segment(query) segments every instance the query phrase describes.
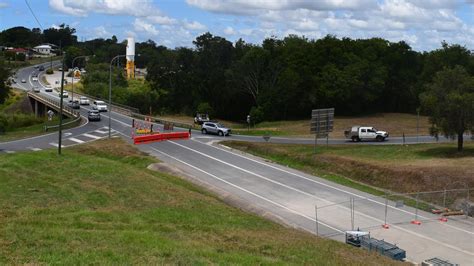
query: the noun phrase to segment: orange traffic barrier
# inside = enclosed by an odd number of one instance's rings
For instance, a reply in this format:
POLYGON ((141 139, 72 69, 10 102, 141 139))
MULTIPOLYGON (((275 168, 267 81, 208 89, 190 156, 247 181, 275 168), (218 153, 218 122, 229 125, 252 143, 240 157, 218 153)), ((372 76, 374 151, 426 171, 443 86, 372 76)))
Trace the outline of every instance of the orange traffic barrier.
POLYGON ((170 132, 168 133, 162 133, 154 134, 139 136, 135 136, 134 139, 134 144, 142 144, 160 141, 176 139, 188 139, 191 135, 187 132, 170 132))

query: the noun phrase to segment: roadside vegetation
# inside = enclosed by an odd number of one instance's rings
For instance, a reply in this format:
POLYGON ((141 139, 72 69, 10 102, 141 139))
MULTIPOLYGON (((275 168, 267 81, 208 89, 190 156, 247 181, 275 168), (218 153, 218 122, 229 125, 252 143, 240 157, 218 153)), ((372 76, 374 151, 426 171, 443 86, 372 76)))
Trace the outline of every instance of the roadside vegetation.
MULTIPOLYGON (((403 145, 331 145, 327 147, 323 145, 318 145, 314 154, 314 145, 300 145, 240 142, 234 141, 225 141, 223 144, 270 160, 329 180, 347 186, 376 195, 384 195, 386 191, 401 193, 412 193, 422 191, 441 191, 445 189, 459 189, 474 188, 474 143, 470 142, 465 144, 465 149, 462 153, 455 150, 456 143, 403 145)), ((443 193, 434 193, 429 195, 424 195, 423 200, 442 206, 443 193)), ((466 198, 467 191, 448 193, 448 203, 455 204, 457 199, 466 198)), ((474 194, 471 190, 470 197, 474 200, 474 194)))
POLYGON ((398 265, 399 263, 336 241, 319 238, 310 234, 287 228, 264 219, 229 206, 216 197, 181 179, 170 175, 146 169, 147 165, 157 162, 119 139, 112 139, 64 149, 61 157, 54 151, 30 152, 0 155, 0 248, 0 264, 181 264, 185 265, 208 264, 243 264, 344 265, 398 265))
MULTIPOLYGON (((354 125, 369 125, 385 131, 389 132, 391 137, 412 136, 416 136, 417 132, 417 115, 398 113, 379 113, 378 114, 350 117, 336 116, 334 122, 334 130, 329 134, 330 138, 345 138, 344 131, 354 125)), ((309 131, 310 120, 273 121, 269 122, 263 122, 253 125, 248 129, 247 124, 243 122, 236 122, 223 120, 216 118, 232 129, 234 134, 239 134, 263 136, 264 135, 276 136, 313 138, 314 136, 309 131)), ((427 116, 420 116, 418 122, 418 135, 430 135, 429 129, 431 125, 427 116)), ((193 124, 193 117, 185 115, 163 115, 159 117, 165 120, 174 121, 182 123, 193 124)))
MULTIPOLYGON (((44 127, 58 125, 59 121, 58 116, 53 117, 53 121, 48 121, 46 117, 36 117, 32 112, 30 104, 26 97, 25 92, 15 89, 11 89, 8 96, 5 100, 3 104, 0 104, 0 142, 10 141, 44 134, 56 131, 57 128, 50 129, 48 132, 45 132, 44 127)), ((71 120, 68 118, 63 120, 63 123, 67 123, 71 120)), ((64 127, 64 128, 68 128, 76 124, 71 124, 64 127)))

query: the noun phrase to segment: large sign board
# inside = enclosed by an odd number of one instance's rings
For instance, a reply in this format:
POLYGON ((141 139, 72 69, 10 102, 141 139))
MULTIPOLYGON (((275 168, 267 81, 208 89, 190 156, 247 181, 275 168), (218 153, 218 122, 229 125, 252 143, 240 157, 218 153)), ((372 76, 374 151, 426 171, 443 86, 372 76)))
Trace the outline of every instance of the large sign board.
POLYGON ((316 109, 312 110, 311 119, 311 123, 310 128, 311 134, 316 134, 316 137, 327 137, 329 133, 333 131, 334 117, 335 108, 327 108, 325 109, 316 109))

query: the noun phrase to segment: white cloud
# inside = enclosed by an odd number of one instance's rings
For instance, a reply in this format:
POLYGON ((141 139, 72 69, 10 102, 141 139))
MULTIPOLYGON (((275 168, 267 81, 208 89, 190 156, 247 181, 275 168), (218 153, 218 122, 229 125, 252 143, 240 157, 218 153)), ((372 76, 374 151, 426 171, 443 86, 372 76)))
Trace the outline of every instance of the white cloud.
POLYGON ((147 19, 151 22, 162 25, 171 25, 176 23, 177 21, 177 20, 166 16, 162 16, 154 15, 152 16, 148 16, 147 19))
POLYGON ((160 12, 157 7, 154 6, 151 0, 102 0, 98 1, 92 0, 49 0, 49 5, 54 9, 60 12, 75 16, 84 16, 91 12, 116 15, 128 15, 141 17, 146 16, 151 16, 160 12))
POLYGON ((64 0, 49 0, 49 6, 59 12, 74 16, 86 16, 87 14, 85 10, 71 7, 66 5, 64 0))
POLYGON ((232 27, 228 26, 224 29, 223 33, 224 31, 224 34, 229 35, 235 35, 236 33, 236 32, 232 27))
POLYGON ((133 24, 134 28, 134 30, 140 32, 144 32, 151 35, 155 36, 159 34, 159 32, 155 27, 155 26, 150 23, 149 23, 142 19, 138 18, 136 18, 133 24))
POLYGON ((185 19, 184 21, 183 19, 183 25, 185 29, 190 30, 198 30, 202 31, 207 29, 208 28, 204 25, 196 21, 189 22, 185 19))
POLYGON ((0 2, 0 8, 5 8, 9 7, 8 3, 4 2, 0 2))
POLYGON ((257 15, 260 10, 289 10, 304 9, 320 11, 323 10, 362 10, 376 7, 377 0, 354 0, 350 1, 336 0, 320 0, 316 1, 312 0, 281 0, 277 1, 261 0, 186 0, 187 4, 212 12, 230 14, 236 14, 257 15))
POLYGON ((106 30, 104 26, 98 26, 93 29, 93 33, 95 38, 102 38, 107 39, 105 38, 109 38, 114 34, 112 34, 106 30))

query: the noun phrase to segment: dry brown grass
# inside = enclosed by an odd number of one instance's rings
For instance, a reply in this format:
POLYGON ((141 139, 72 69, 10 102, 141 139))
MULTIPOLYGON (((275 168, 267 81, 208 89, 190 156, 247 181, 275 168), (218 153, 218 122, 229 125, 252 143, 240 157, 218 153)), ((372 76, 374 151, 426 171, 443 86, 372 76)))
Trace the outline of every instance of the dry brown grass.
MULTIPOLYGON (((417 116, 412 114, 396 113, 380 113, 378 114, 355 117, 336 117, 334 124, 334 131, 330 134, 330 138, 344 138, 344 131, 354 125, 360 125, 373 126, 381 130, 389 132, 390 136, 401 136, 404 134, 407 136, 415 136, 417 133, 417 116)), ((275 135, 305 137, 312 137, 309 131, 310 119, 306 120, 283 121, 265 122, 259 124, 252 128, 253 134, 264 134, 263 132, 273 133, 275 135)), ((184 115, 168 115, 159 117, 163 119, 184 123, 193 124, 193 117, 184 115)), ((419 121, 419 135, 429 135, 429 128, 430 126, 428 117, 424 116, 420 116, 419 121)), ((241 134, 246 134, 246 125, 244 124, 217 119, 241 134)))

